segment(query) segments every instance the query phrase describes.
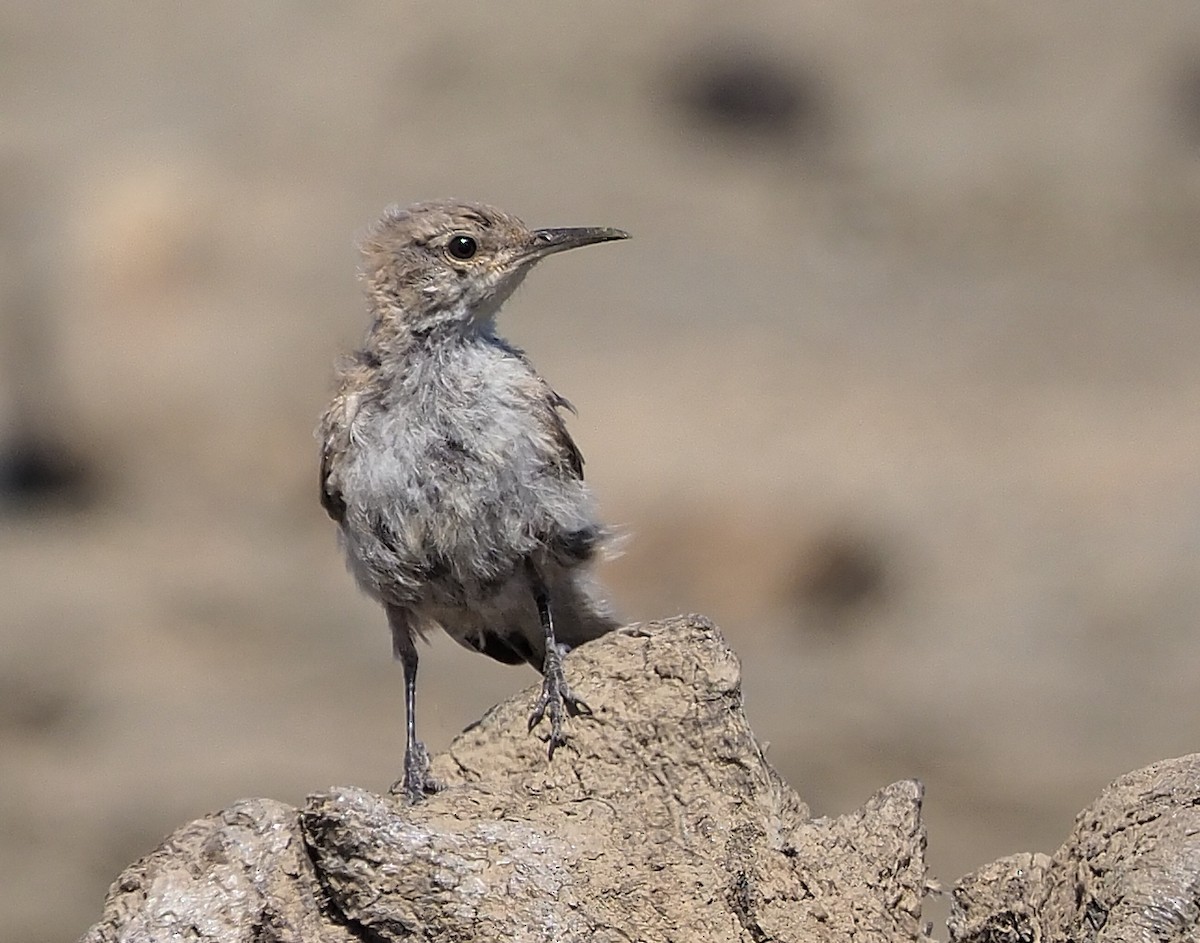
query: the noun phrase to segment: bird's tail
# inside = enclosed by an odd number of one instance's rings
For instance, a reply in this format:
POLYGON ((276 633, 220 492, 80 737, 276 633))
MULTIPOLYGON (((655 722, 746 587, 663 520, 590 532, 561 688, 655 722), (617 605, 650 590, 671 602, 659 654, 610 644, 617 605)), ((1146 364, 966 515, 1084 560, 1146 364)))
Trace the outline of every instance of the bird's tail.
POLYGON ((550 582, 549 595, 556 640, 559 644, 572 648, 607 634, 621 624, 597 583, 585 572, 577 570, 561 570, 550 582))

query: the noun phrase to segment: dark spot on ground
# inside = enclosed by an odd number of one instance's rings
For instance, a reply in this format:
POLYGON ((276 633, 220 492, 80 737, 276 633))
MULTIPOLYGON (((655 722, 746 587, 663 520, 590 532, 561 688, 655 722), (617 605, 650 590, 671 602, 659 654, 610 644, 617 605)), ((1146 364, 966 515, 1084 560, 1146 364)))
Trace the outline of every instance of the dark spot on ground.
POLYGON ((867 606, 880 602, 887 594, 890 582, 886 554, 882 546, 862 535, 841 531, 835 531, 818 536, 802 550, 792 569, 784 595, 796 606, 830 626, 840 626, 845 618, 857 614, 867 606))
POLYGON ((42 737, 60 732, 82 719, 81 708, 68 684, 60 679, 49 680, 45 677, 16 672, 6 672, 0 679, 0 731, 10 735, 22 734, 42 737))
POLYGON ((824 132, 827 114, 819 82, 793 65, 782 63, 763 53, 752 50, 695 53, 679 71, 675 81, 677 106, 693 124, 741 137, 785 139, 796 143, 817 138, 824 132))
POLYGON ((84 461, 66 447, 54 441, 29 435, 19 435, 0 445, 0 503, 14 509, 39 509, 48 505, 78 507, 88 504, 94 496, 95 478, 84 461))
POLYGON ((1178 138, 1195 150, 1196 154, 1200 157, 1200 61, 1194 61, 1180 69, 1175 79, 1174 92, 1170 106, 1169 120, 1178 138))

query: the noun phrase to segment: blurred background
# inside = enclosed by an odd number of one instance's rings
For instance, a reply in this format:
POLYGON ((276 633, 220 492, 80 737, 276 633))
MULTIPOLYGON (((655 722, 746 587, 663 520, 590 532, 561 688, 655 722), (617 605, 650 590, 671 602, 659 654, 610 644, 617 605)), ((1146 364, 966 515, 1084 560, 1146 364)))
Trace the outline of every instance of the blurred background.
MULTIPOLYGON (((449 196, 492 202, 536 225, 619 225, 636 239, 556 259, 538 270, 504 312, 502 328, 580 410, 571 423, 605 514, 628 534, 625 554, 601 574, 631 620, 699 610, 716 619, 743 660, 746 708, 773 761, 819 816, 845 813, 896 778, 926 782, 930 870, 947 883, 1004 853, 1055 850, 1080 809, 1120 773, 1200 746, 1200 265, 1200 8, 1166 2, 1127 4, 798 3, 414 4, 177 3, 57 4, 10 0, 0 10, 0 797, 0 925, 29 943, 71 940, 97 918, 108 883, 176 826, 247 795, 292 801, 337 782, 384 789, 401 773, 403 700, 382 614, 356 591, 317 499, 316 420, 331 390, 333 360, 365 330, 354 240, 388 203, 449 196)), ((438 637, 422 659, 421 730, 435 751, 491 704, 537 681, 533 671, 496 665, 438 637)))

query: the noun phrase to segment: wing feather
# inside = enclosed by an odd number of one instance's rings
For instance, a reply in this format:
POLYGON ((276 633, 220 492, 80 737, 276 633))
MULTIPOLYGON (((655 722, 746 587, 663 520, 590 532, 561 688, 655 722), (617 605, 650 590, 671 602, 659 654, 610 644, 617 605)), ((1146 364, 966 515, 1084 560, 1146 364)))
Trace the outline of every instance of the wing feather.
POLYGON ((358 399, 356 395, 343 392, 334 399, 322 418, 320 429, 322 444, 320 471, 320 501, 329 516, 340 525, 345 518, 346 504, 341 488, 338 465, 350 446, 351 425, 357 411, 358 399))
POLYGON ((550 396, 548 413, 551 433, 561 459, 560 469, 578 480, 584 480, 584 457, 568 431, 559 409, 564 407, 574 413, 574 409, 568 401, 547 387, 550 396))

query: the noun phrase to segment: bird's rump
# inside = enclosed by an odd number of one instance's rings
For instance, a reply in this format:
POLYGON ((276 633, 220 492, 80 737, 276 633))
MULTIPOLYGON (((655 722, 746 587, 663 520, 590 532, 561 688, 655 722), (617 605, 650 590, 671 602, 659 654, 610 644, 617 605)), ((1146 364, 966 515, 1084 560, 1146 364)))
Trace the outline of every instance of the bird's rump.
MULTIPOLYGON (((527 570, 523 567, 486 599, 473 602, 470 606, 434 606, 425 610, 427 616, 463 646, 507 664, 526 662, 540 670, 546 656, 544 636, 527 570)), ((557 642, 567 650, 602 636, 616 627, 617 623, 608 604, 582 570, 549 562, 541 570, 548 594, 554 600, 554 628, 557 642)))

